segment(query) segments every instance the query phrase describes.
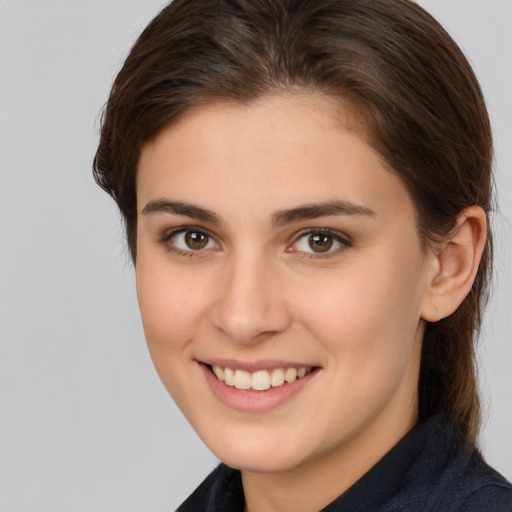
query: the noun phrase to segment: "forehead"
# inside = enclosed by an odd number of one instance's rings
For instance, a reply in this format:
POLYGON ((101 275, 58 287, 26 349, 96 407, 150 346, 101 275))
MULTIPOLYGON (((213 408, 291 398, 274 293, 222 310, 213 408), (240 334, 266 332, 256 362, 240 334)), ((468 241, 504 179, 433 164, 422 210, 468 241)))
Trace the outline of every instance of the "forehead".
POLYGON ((138 206, 140 211, 148 201, 165 196, 180 200, 195 201, 216 210, 239 206, 247 213, 256 207, 289 208, 301 203, 339 199, 361 204, 369 203, 371 210, 411 201, 409 195, 395 173, 390 171, 378 152, 373 149, 363 137, 353 110, 331 99, 310 94, 289 94, 266 97, 248 104, 217 102, 191 110, 143 147, 140 158, 137 179, 138 206))

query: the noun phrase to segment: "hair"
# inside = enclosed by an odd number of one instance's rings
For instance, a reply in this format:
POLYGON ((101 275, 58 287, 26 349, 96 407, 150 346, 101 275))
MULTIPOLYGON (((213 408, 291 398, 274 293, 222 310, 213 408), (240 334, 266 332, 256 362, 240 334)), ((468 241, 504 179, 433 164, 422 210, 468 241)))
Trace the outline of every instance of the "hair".
MULTIPOLYGON (((361 119, 364 136, 404 183, 416 207, 418 230, 424 247, 451 234, 458 214, 466 207, 478 205, 489 215, 492 200, 491 185, 492 143, 489 119, 480 86, 464 54, 439 23, 420 7, 408 0, 173 0, 148 25, 134 45, 114 83, 103 114, 101 135, 94 163, 95 181, 115 199, 123 217, 131 257, 136 261, 137 201, 135 183, 140 149, 188 110, 220 99, 246 103, 267 95, 291 91, 312 92, 331 97, 351 106, 361 119)), ((425 327, 419 385, 419 420, 443 412, 458 435, 475 444, 481 416, 477 382, 474 344, 480 327, 492 264, 492 238, 490 233, 472 290, 453 315, 425 327)))

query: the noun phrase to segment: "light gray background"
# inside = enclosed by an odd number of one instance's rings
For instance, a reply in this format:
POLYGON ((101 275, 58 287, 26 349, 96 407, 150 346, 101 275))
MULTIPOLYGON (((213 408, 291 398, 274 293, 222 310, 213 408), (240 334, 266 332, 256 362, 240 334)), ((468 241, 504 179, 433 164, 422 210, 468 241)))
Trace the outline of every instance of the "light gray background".
MULTIPOLYGON (((0 0, 0 501, 0 512, 172 511, 216 463, 185 422, 155 375, 146 349, 136 303, 132 268, 123 252, 123 238, 114 204, 93 184, 90 169, 98 137, 98 114, 114 77, 135 37, 163 3, 157 0, 46 0, 0 0)), ((510 403, 512 348, 509 324, 512 314, 512 148, 512 0, 425 0, 421 3, 445 25, 469 56, 486 92, 495 132, 497 184, 501 213, 496 216, 497 240, 497 285, 486 319, 480 354, 482 364, 481 379, 488 417, 481 442, 489 462, 512 480, 512 410, 510 403)))

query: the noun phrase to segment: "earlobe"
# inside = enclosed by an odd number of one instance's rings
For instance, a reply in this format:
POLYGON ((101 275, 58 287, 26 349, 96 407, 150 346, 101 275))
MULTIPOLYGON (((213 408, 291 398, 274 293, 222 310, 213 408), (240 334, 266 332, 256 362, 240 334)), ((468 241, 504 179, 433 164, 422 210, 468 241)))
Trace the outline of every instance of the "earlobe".
POLYGON ((481 207, 473 206, 463 210, 458 216, 456 225, 451 234, 434 248, 429 256, 428 267, 430 271, 427 277, 427 292, 422 308, 422 318, 427 321, 435 322, 450 315, 458 308, 470 291, 478 269, 487 238, 487 216, 481 207))

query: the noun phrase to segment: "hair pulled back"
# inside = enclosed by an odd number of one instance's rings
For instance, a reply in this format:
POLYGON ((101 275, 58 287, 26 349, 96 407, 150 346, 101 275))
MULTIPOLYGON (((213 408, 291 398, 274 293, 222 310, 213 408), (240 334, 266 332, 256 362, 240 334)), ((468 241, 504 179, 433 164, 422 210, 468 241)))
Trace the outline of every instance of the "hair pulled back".
MULTIPOLYGON (((475 204, 490 212, 492 144, 490 125, 481 89, 469 63, 453 40, 429 14, 410 0, 174 0, 153 19, 137 40, 116 79, 103 115, 101 136, 94 164, 95 181, 116 200, 125 222, 128 244, 134 261, 136 257, 137 200, 135 186, 138 160, 142 146, 187 110, 221 98, 245 103, 265 95, 293 90, 310 91, 336 98, 352 107, 362 121, 363 134, 405 184, 416 206, 418 229, 424 246, 451 233, 458 213, 475 204)), ((439 322, 428 324, 424 335, 419 392, 419 419, 443 411, 460 436, 475 443, 480 417, 476 376, 474 340, 479 330, 491 265, 492 247, 490 234, 472 291, 455 313, 439 322)))

